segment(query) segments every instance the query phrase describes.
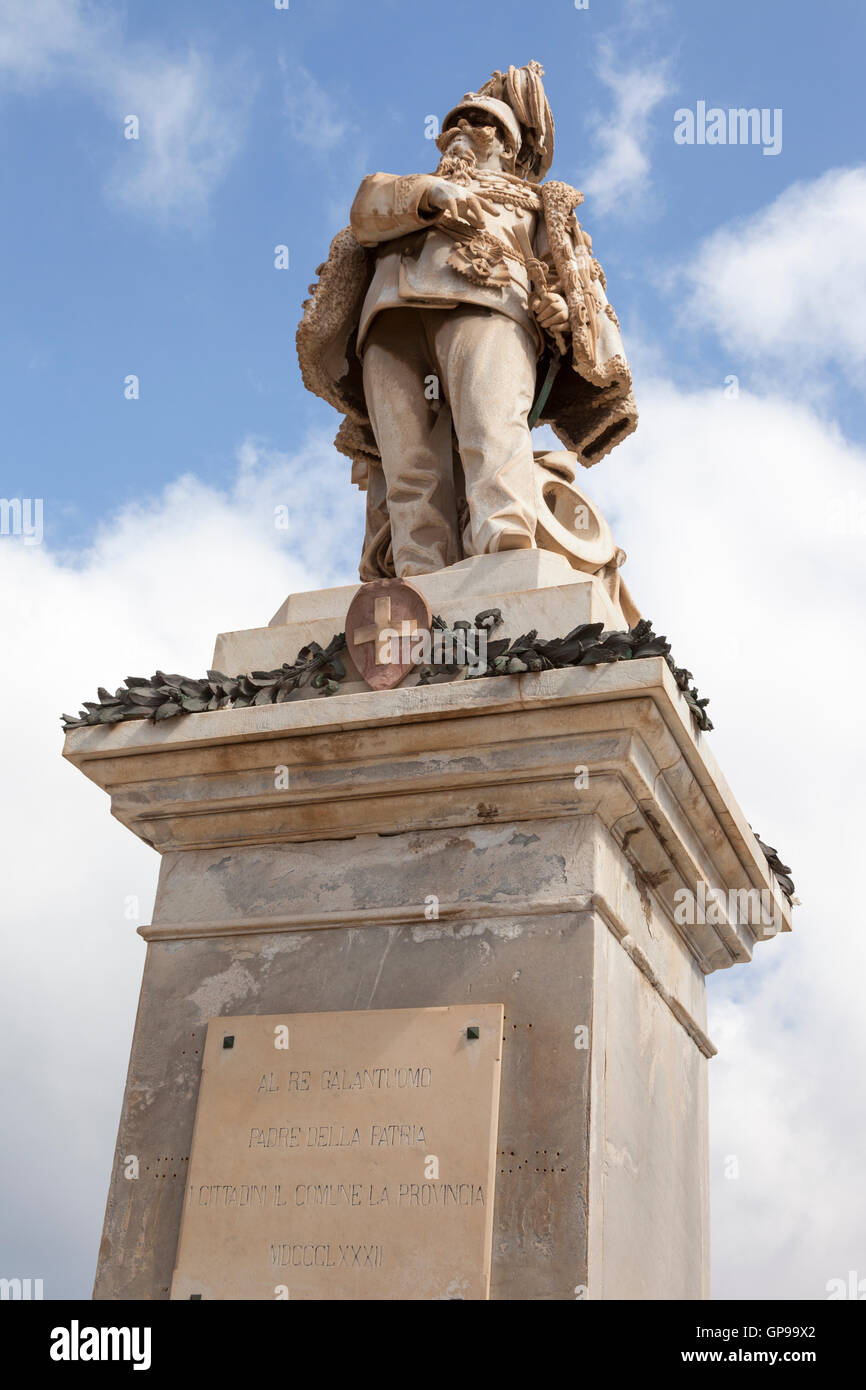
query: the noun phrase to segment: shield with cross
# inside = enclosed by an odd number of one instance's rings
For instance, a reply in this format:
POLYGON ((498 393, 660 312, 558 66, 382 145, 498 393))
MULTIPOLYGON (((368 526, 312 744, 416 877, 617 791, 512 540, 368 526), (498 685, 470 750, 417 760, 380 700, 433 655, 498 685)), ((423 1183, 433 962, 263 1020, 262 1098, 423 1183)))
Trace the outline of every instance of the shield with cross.
POLYGON ((349 654, 360 675, 374 689, 388 689, 397 685, 414 665, 410 652, 415 636, 430 632, 431 612, 423 595, 409 583, 395 579, 382 579, 362 584, 351 603, 346 616, 346 641, 349 654))

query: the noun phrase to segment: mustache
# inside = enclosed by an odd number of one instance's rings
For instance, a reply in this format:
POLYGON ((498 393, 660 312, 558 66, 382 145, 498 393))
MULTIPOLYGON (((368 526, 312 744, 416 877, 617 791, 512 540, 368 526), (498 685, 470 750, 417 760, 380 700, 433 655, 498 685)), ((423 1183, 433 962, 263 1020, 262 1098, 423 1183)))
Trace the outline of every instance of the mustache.
POLYGON ((467 135, 473 147, 474 152, 481 156, 487 155, 498 139, 496 130, 492 127, 462 126, 455 126, 443 131, 436 139, 435 143, 442 156, 446 155, 454 140, 461 134, 467 135))

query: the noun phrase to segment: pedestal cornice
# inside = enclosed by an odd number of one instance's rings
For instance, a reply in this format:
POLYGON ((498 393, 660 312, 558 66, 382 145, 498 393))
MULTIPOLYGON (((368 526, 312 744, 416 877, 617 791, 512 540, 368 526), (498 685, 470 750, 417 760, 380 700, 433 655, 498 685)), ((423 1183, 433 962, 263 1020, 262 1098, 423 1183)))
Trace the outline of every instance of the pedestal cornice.
MULTIPOLYGON (((113 815, 161 853, 406 833, 411 831, 579 816, 597 817, 630 863, 639 892, 651 897, 673 923, 676 890, 702 882, 721 891, 769 890, 783 930, 790 930, 790 908, 661 657, 609 665, 345 695, 271 706, 196 714, 158 725, 141 722, 72 730, 66 739, 65 756, 111 795, 113 815), (288 788, 278 789, 278 768, 287 769, 288 788), (586 787, 577 789, 575 773, 586 768, 586 787)), ((749 958, 761 930, 725 914, 724 919, 679 931, 705 973, 749 958)))

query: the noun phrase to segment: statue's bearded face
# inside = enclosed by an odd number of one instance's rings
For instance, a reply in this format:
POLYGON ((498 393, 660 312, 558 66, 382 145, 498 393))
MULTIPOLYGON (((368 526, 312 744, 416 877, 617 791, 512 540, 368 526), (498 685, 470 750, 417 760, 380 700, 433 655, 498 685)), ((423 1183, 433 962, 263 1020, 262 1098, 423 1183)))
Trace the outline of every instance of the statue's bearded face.
POLYGON ((514 164, 514 154, 508 134, 485 113, 479 110, 463 115, 457 123, 441 133, 435 142, 442 156, 436 172, 439 176, 466 185, 475 172, 480 169, 511 170, 514 164))

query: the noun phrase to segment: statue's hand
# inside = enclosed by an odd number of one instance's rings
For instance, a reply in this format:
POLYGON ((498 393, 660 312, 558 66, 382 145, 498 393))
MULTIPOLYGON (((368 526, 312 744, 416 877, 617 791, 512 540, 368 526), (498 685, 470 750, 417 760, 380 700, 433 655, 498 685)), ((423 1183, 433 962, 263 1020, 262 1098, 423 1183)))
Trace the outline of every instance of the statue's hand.
POLYGON ((435 179, 427 188, 421 204, 429 210, 443 212, 454 220, 461 220, 475 227, 483 226, 485 212, 494 216, 499 216, 499 209, 489 200, 468 191, 465 187, 447 180, 435 179))
POLYGON ((533 298, 531 307, 540 326, 553 335, 558 331, 568 327, 569 319, 568 307, 564 298, 560 295, 551 291, 545 291, 533 298))
POLYGON ((530 307, 538 323, 554 341, 560 355, 565 356, 567 352, 567 335, 570 324, 569 310, 565 299, 559 294, 548 289, 531 297, 530 307))

